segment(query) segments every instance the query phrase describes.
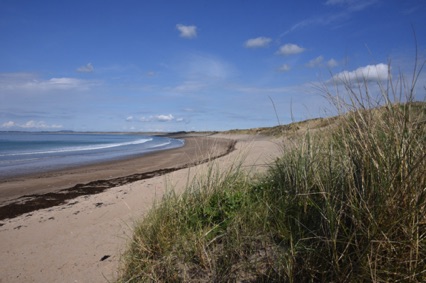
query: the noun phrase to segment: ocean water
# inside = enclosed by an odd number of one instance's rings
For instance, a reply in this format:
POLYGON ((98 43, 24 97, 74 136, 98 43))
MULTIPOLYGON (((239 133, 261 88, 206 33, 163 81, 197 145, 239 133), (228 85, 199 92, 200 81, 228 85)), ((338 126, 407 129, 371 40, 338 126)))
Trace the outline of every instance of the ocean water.
POLYGON ((180 147, 184 145, 184 141, 182 140, 165 137, 159 137, 134 134, 112 134, 78 133, 44 133, 22 132, 0 132, 0 178, 5 178, 27 174, 45 172, 107 161, 123 159, 129 158, 135 156, 140 156, 153 151, 158 151, 180 147))

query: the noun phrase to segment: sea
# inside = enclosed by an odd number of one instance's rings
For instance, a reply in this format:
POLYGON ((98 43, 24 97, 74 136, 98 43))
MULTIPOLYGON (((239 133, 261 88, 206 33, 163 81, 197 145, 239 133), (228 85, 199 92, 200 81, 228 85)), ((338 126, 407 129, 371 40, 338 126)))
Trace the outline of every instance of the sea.
POLYGON ((85 133, 63 132, 0 132, 0 179, 30 174, 46 172, 109 161, 120 160, 144 155, 151 152, 165 150, 180 147, 184 145, 184 140, 171 138, 129 133, 124 134, 108 133, 85 133))

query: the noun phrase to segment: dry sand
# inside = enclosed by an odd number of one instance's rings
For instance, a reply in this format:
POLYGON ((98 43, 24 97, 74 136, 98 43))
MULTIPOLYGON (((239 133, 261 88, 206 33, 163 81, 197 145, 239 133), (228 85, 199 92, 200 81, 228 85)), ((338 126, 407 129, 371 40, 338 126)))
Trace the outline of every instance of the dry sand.
MULTIPOLYGON (((44 195, 43 199, 48 198, 46 194, 74 186, 78 183, 87 183, 104 179, 125 179, 124 186, 119 182, 97 194, 86 194, 66 200, 62 204, 36 210, 11 218, 0 220, 0 282, 112 282, 117 275, 121 255, 125 250, 131 238, 133 226, 163 195, 168 190, 173 189, 178 192, 182 192, 188 180, 205 172, 207 163, 199 164, 209 158, 221 156, 213 161, 218 163, 220 168, 224 168, 242 159, 245 168, 254 172, 263 171, 270 162, 282 152, 278 141, 267 137, 218 134, 210 137, 189 138, 185 147, 119 163, 98 165, 38 176, 34 176, 0 183, 0 191, 5 189, 1 198, 0 206, 16 203, 19 196, 36 193, 44 195), (128 176, 138 176, 145 172, 158 172, 146 178, 133 179, 128 176), (234 151, 228 152, 233 140, 237 140, 234 151), (24 187, 15 194, 9 188, 24 187), (165 174, 164 168, 172 168, 171 172, 165 174)), ((25 198, 17 203, 29 200, 25 198)))

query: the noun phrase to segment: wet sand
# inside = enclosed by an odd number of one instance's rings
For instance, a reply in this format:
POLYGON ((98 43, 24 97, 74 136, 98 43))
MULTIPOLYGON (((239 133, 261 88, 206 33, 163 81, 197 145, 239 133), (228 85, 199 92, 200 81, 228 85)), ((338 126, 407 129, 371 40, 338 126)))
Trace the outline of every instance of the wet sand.
POLYGON ((78 196, 74 196, 60 204, 34 210, 12 218, 6 218, 0 221, 0 282, 114 282, 120 265, 120 258, 132 240, 133 228, 167 192, 182 193, 189 182, 205 175, 212 163, 221 170, 228 170, 235 162, 244 161, 243 168, 250 171, 259 172, 266 169, 273 159, 280 155, 282 151, 276 140, 265 137, 226 135, 219 134, 209 137, 186 137, 187 142, 185 147, 118 163, 104 164, 48 174, 37 179, 25 178, 19 181, 29 185, 18 194, 5 196, 7 203, 25 202, 35 196, 20 198, 20 196, 37 193, 44 200, 49 199, 54 194, 61 193, 68 194, 75 189, 77 184, 86 184, 89 192, 98 186, 107 188, 92 195, 86 191, 78 196), (99 185, 105 181, 107 185, 99 185), (212 162, 203 162, 214 159, 212 162))
POLYGON ((184 146, 179 148, 150 153, 140 157, 117 161, 102 163, 57 171, 24 176, 8 179, 0 180, 0 220, 11 218, 40 209, 47 208, 62 204, 69 200, 80 196, 100 193, 107 189, 154 177, 206 162, 227 154, 233 150, 235 142, 228 139, 224 139, 201 137, 186 137, 184 146))

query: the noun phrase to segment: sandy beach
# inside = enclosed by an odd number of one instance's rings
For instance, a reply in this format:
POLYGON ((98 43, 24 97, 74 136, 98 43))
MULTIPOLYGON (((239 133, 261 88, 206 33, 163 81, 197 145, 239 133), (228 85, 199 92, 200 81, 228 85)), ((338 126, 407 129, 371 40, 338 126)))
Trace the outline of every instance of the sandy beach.
POLYGON ((2 256, 0 260, 0 282, 112 282, 116 277, 121 256, 132 236, 132 227, 164 194, 168 190, 183 191, 186 183, 196 176, 200 176, 210 162, 217 162, 222 169, 242 159, 245 168, 254 172, 264 171, 269 163, 281 153, 280 141, 269 137, 217 134, 212 136, 185 137, 186 143, 184 147, 156 153, 134 159, 90 166, 55 172, 0 181, 0 252, 2 256))

